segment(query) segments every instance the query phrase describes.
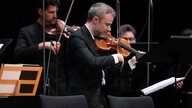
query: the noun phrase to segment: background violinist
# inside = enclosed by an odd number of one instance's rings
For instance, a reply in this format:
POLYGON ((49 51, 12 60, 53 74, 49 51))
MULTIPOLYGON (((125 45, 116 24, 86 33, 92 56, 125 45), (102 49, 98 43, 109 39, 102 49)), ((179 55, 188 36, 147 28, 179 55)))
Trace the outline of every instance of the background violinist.
MULTIPOLYGON (((131 53, 128 57, 125 57, 125 62, 121 72, 118 71, 120 70, 110 70, 114 72, 109 72, 107 77, 108 81, 106 91, 107 94, 119 96, 140 96, 141 94, 140 90, 145 87, 147 86, 147 69, 146 64, 142 63, 138 63, 135 54, 131 53)), ((124 24, 119 27, 119 38, 123 38, 131 44, 136 43, 136 37, 137 35, 136 30, 132 25, 128 24, 124 24)), ((144 53, 146 52, 140 51, 138 49, 138 53, 144 53)), ((132 45, 128 46, 131 47, 131 46, 132 45)))
POLYGON ((37 95, 41 94, 54 95, 66 95, 66 77, 64 65, 65 65, 65 44, 67 40, 63 35, 60 41, 56 40, 58 39, 57 34, 53 35, 51 35, 47 33, 45 33, 45 43, 43 40, 44 35, 43 30, 43 21, 45 21, 45 27, 49 25, 56 25, 57 20, 57 16, 58 6, 60 5, 60 1, 58 0, 44 0, 45 7, 43 11, 43 7, 42 0, 37 0, 36 4, 39 17, 38 17, 37 21, 30 25, 24 27, 20 29, 19 35, 15 46, 14 56, 17 60, 17 63, 38 64, 41 66, 43 66, 45 60, 45 66, 44 71, 47 73, 43 73, 40 80, 39 85, 37 92, 37 95), (45 84, 48 84, 48 87, 45 87, 45 84), (45 19, 43 19, 43 15, 45 15, 45 19), (45 55, 43 50, 45 47, 45 55))

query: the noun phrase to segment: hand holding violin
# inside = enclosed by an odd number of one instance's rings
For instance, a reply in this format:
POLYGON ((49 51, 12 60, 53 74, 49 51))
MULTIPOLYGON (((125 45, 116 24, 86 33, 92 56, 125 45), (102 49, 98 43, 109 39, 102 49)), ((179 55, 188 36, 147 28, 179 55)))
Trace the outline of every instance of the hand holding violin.
POLYGON ((116 54, 112 54, 115 55, 118 59, 119 63, 124 63, 124 56, 122 54, 118 53, 116 54))

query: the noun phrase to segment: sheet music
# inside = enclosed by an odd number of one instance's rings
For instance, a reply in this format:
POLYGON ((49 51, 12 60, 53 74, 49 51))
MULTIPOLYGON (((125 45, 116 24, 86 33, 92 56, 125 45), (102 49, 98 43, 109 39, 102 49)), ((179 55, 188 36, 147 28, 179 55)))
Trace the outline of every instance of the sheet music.
POLYGON ((39 64, 3 64, 3 66, 21 66, 19 67, 26 66, 39 66, 39 64))
POLYGON ((7 70, 3 71, 3 72, 1 80, 19 80, 21 72, 22 71, 10 71, 7 70))
POLYGON ((175 83, 175 81, 177 82, 181 81, 185 79, 185 77, 176 78, 176 80, 175 77, 170 77, 172 78, 169 78, 165 80, 159 82, 150 86, 143 89, 140 91, 145 95, 147 95, 157 91, 166 87, 175 83))
POLYGON ((18 66, 22 67, 24 65, 22 64, 3 64, 3 66, 18 66))
POLYGON ((0 93, 14 93, 14 92, 16 85, 14 84, 0 84, 0 93))
POLYGON ((42 67, 36 64, 2 64, 2 67, 0 73, 1 78, 0 81, 0 95, 5 96, 3 95, 9 96, 7 95, 22 96, 35 96, 36 94, 37 89, 39 82, 42 71, 42 67), (16 85, 21 85, 24 84, 30 84, 34 85, 33 88, 28 88, 22 86, 18 86, 16 85), (30 89, 30 91, 24 93, 19 90, 21 89, 25 89, 29 90, 30 89), (15 94, 10 94, 10 93, 14 93, 15 94), (13 90, 18 89, 15 91, 13 90))
POLYGON ((0 50, 2 48, 4 44, 0 43, 0 50))

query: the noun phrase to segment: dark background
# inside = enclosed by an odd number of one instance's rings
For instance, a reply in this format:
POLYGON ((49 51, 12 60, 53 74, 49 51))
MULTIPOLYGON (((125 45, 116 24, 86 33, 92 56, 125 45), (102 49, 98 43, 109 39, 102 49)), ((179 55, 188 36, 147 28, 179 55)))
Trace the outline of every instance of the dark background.
MULTIPOLYGON (((192 16, 190 15, 192 6, 190 5, 189 0, 181 0, 183 1, 177 0, 120 0, 120 24, 128 23, 134 26, 137 32, 138 38, 137 36, 138 42, 146 42, 149 40, 155 42, 162 42, 168 39, 172 35, 179 35, 181 31, 185 28, 192 27, 191 19, 192 16)), ((38 16, 37 12, 35 8, 34 0, 14 0, 12 1, 5 1, 0 8, 1 12, 1 18, 0 16, 1 23, 0 38, 12 38, 13 40, 12 44, 6 49, 6 53, 3 57, 1 56, 0 62, 13 62, 12 56, 12 52, 14 47, 15 41, 17 39, 19 30, 22 27, 28 25, 32 23, 36 20, 38 16)), ((117 0, 74 0, 73 6, 67 21, 67 25, 74 25, 81 26, 85 23, 88 9, 93 3, 102 1, 112 6, 117 11, 117 0)), ((65 16, 66 17, 70 6, 72 1, 70 0, 60 0, 61 4, 59 8, 58 15, 59 19, 65 20, 65 16)), ((116 38, 117 28, 117 19, 115 19, 112 28, 112 35, 116 38)))
MULTIPOLYGON (((191 19, 192 19, 191 13, 192 7, 189 0, 148 0, 120 0, 120 24, 128 23, 134 26, 137 32, 138 38, 137 36, 139 42, 147 42, 148 38, 153 42, 157 42, 161 43, 168 39, 172 35, 180 35, 181 31, 186 28, 192 27, 191 19), (151 19, 149 22, 149 18, 151 19)), ((1 27, 0 34, 0 38, 9 38, 13 39, 13 41, 8 48, 4 51, 3 55, 0 55, 0 63, 13 63, 14 61, 12 57, 14 45, 16 40, 18 36, 19 29, 24 26, 34 23, 37 19, 38 16, 35 8, 34 1, 36 0, 7 0, 2 2, 0 8, 1 12, 0 23, 1 27)), ((70 14, 66 25, 74 25, 81 26, 85 23, 88 9, 93 3, 101 1, 106 3, 112 6, 117 11, 116 0, 75 0, 70 14)), ((65 20, 68 11, 71 4, 71 0, 60 0, 61 2, 58 13, 59 19, 65 20)), ((116 27, 117 21, 115 18, 112 28, 112 35, 116 37, 116 27)))
MULTIPOLYGON (((192 25, 191 20, 190 22, 192 16, 190 15, 192 8, 188 0, 151 0, 153 5, 150 5, 150 13, 149 8, 150 0, 120 0, 120 23, 122 24, 127 23, 131 24, 136 28, 137 32, 140 37, 141 42, 147 40, 148 26, 149 28, 148 22, 149 14, 151 15, 150 18, 152 19, 151 24, 151 31, 154 33, 151 35, 152 41, 161 41, 167 39, 171 35, 175 34, 179 34, 181 30, 187 27, 191 27, 192 25)), ((18 30, 22 27, 29 24, 33 23, 37 18, 37 13, 35 9, 34 2, 36 0, 16 0, 12 1, 4 1, 4 4, 0 7, 1 11, 1 23, 0 38, 16 38, 18 34, 18 30)), ((70 14, 67 23, 69 25, 76 25, 81 26, 85 23, 86 19, 87 12, 89 8, 93 3, 101 1, 106 3, 112 6, 116 11, 116 0, 86 0, 88 1, 80 0, 75 0, 70 14)), ((72 0, 60 0, 61 2, 59 9, 58 15, 60 19, 65 20, 68 11, 72 0)), ((112 32, 115 37, 116 34, 116 18, 112 27, 112 32)))

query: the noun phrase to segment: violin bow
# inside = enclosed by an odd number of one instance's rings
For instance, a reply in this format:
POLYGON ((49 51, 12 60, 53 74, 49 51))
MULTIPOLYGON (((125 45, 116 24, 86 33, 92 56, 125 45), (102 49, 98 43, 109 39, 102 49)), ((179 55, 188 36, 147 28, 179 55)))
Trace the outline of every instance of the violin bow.
POLYGON ((187 72, 184 77, 186 78, 190 71, 191 71, 192 67, 191 63, 190 66, 187 72))
MULTIPOLYGON (((117 0, 116 4, 117 16, 117 37, 118 41, 117 39, 118 43, 120 43, 119 34, 120 20, 120 4, 119 0, 117 0)), ((120 71, 122 72, 122 67, 123 69, 124 62, 121 63, 120 71)), ((117 53, 119 53, 119 48, 117 43, 117 53)))
POLYGON ((66 17, 65 21, 64 26, 61 31, 58 41, 59 42, 63 33, 63 32, 65 29, 68 19, 69 16, 73 5, 74 4, 74 0, 72 0, 71 4, 66 17))
MULTIPOLYGON (((120 20, 120 4, 119 0, 117 0, 116 4, 117 16, 117 38, 119 38, 119 34, 120 20)), ((118 49, 118 46, 117 47, 118 49)))

